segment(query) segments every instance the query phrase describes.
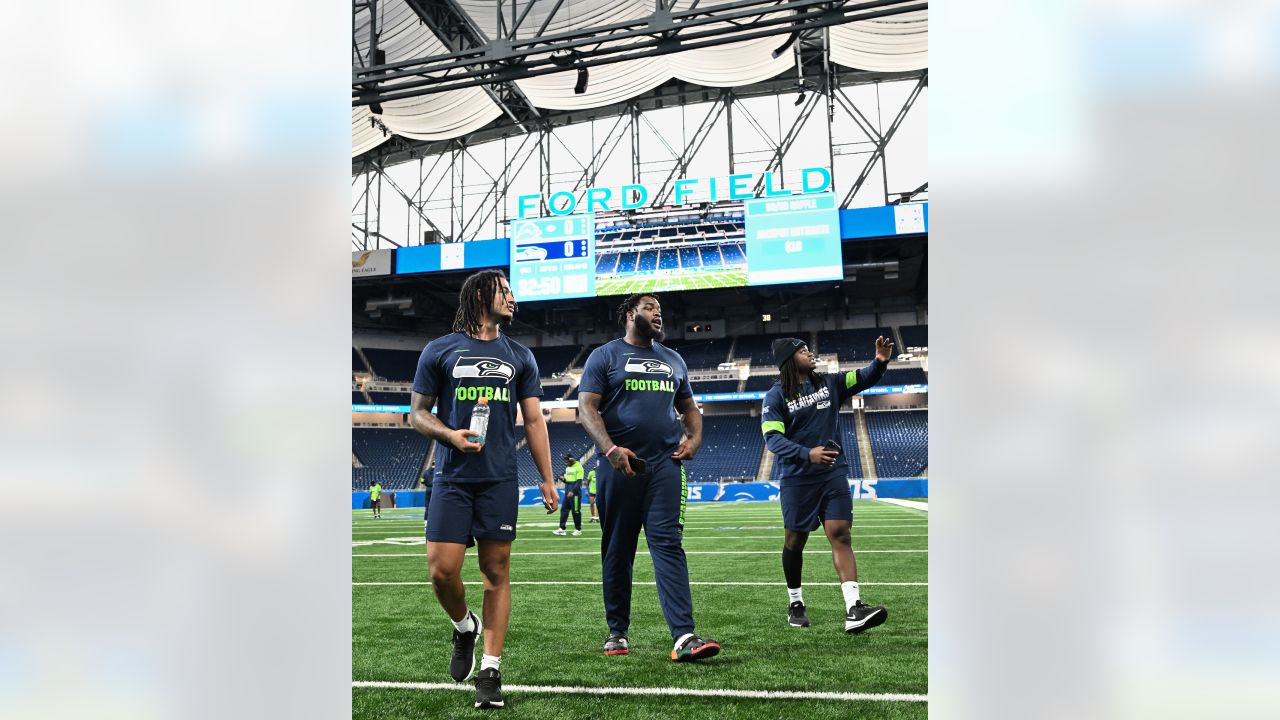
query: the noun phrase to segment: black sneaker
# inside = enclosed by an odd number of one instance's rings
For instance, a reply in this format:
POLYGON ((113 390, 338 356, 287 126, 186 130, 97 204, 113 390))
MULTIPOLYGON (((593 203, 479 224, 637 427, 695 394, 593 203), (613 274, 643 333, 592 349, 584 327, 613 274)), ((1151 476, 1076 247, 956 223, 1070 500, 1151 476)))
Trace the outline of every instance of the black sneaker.
POLYGON ((788 624, 792 627, 810 627, 810 622, 806 613, 805 605, 800 601, 790 602, 788 613, 788 624))
POLYGON ((472 612, 471 616, 474 624, 474 631, 465 633, 455 630, 452 635, 453 650, 450 665, 450 674, 454 681, 463 682, 470 678, 476 667, 475 654, 476 643, 482 632, 482 624, 480 618, 472 612))
POLYGON ((501 675, 497 669, 489 668, 480 670, 476 680, 476 701, 473 707, 484 709, 504 707, 504 697, 501 690, 501 675))
POLYGON ((853 634, 859 633, 883 624, 887 618, 887 610, 883 607, 873 607, 865 605, 859 600, 849 609, 845 621, 845 632, 853 634))
POLYGON ((611 632, 605 642, 603 650, 605 655, 622 655, 629 654, 629 646, 626 634, 617 632, 611 632))
POLYGON ((678 662, 688 662, 700 660, 712 657, 719 653, 720 645, 713 640, 705 640, 696 635, 692 635, 682 643, 675 646, 671 654, 671 660, 678 662))

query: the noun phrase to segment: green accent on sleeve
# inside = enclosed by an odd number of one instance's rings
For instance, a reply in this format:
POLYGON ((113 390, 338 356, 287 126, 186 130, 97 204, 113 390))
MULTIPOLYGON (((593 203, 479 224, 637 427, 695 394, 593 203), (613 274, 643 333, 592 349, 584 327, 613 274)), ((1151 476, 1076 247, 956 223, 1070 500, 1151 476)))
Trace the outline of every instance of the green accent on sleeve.
POLYGON ((855 384, 856 386, 858 380, 857 375, 857 370, 852 370, 847 372, 845 376, 846 389, 852 388, 855 384))
POLYGON ((761 425, 762 434, 766 434, 772 431, 776 431, 785 434, 785 424, 780 421, 764 421, 761 425))

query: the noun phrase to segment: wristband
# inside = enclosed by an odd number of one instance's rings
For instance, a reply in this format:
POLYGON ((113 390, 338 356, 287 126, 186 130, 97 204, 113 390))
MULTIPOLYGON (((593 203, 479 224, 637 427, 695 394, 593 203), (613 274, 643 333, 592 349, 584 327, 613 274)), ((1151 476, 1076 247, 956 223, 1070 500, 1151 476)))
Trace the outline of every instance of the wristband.
POLYGON ((606 458, 610 456, 612 452, 618 448, 619 447, 615 444, 607 451, 605 453, 606 458))

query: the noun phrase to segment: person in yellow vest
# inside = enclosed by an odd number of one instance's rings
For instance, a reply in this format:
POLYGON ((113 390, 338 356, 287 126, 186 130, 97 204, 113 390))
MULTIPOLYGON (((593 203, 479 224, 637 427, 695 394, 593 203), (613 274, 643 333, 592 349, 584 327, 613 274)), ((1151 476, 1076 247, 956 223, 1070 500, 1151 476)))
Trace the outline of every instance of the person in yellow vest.
POLYGON ((561 477, 564 483, 565 496, 561 510, 560 527, 552 533, 561 536, 567 535, 565 527, 569 513, 572 512, 575 528, 572 536, 581 536, 582 517, 580 508, 584 470, 577 458, 571 455, 565 455, 566 469, 561 477))
POLYGON ((597 459, 597 467, 588 472, 587 477, 587 485, 586 494, 589 501, 590 513, 589 523, 600 523, 596 511, 595 501, 596 489, 597 469, 600 461, 597 459))
POLYGON ((382 487, 377 480, 371 482, 370 488, 369 488, 372 512, 374 518, 381 518, 381 497, 382 487))

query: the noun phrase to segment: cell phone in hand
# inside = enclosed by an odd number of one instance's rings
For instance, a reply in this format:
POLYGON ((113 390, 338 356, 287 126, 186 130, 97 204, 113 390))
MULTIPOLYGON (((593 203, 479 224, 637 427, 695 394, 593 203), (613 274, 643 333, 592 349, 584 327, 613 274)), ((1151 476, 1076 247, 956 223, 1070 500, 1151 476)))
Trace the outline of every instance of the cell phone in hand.
POLYGON ((638 474, 647 472, 647 463, 642 458, 636 457, 630 457, 628 460, 630 466, 633 471, 638 474))
POLYGON ((833 440, 827 440, 823 445, 824 448, 828 450, 833 450, 838 453, 842 453, 842 448, 839 443, 833 440))

